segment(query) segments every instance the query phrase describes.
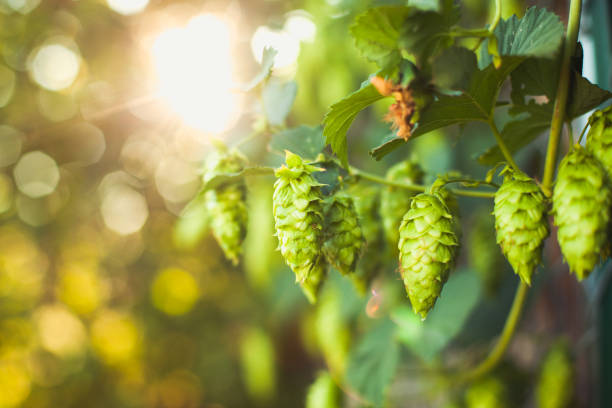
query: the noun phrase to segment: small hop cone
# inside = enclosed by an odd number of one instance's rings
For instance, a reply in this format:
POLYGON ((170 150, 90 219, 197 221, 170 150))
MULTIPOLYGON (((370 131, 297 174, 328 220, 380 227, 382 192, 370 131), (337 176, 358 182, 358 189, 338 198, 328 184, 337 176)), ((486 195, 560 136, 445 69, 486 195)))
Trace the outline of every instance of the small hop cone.
MULTIPOLYGON (((416 194, 406 189, 390 186, 382 190, 381 194, 380 211, 386 240, 392 248, 395 248, 399 239, 399 230, 400 224, 404 215, 410 208, 410 200, 416 194)), ((403 161, 391 167, 386 174, 386 179, 391 181, 416 184, 420 184, 422 182, 424 175, 422 168, 416 163, 411 161, 403 161)))
POLYGON ((598 110, 593 113, 589 119, 590 129, 587 135, 586 144, 587 149, 603 166, 607 173, 609 180, 612 180, 612 106, 602 110, 598 110))
POLYGON ((323 215, 321 185, 310 175, 315 171, 320 171, 316 167, 305 164, 301 157, 287 151, 286 158, 287 166, 283 166, 275 171, 277 179, 274 186, 273 201, 273 212, 277 237, 279 242, 279 249, 286 262, 296 275, 296 281, 301 284, 305 294, 311 302, 315 302, 318 290, 325 277, 325 263, 321 253, 323 240, 323 215))
MULTIPOLYGON (((211 220, 211 228, 214 236, 226 256, 234 265, 238 264, 242 250, 242 246, 247 230, 248 214, 246 202, 246 188, 245 181, 241 181, 223 185, 214 190, 210 190, 205 193, 205 204, 211 220)), ((205 164, 204 181, 206 182, 218 175, 226 173, 234 173, 243 170, 246 164, 246 158, 236 150, 230 151, 220 144, 207 160, 205 164)))
POLYGON ((357 184, 351 187, 349 192, 353 198, 353 200, 365 242, 364 247, 364 251, 357 264, 356 272, 351 276, 355 286, 360 293, 364 294, 367 290, 372 280, 380 269, 383 262, 383 256, 384 240, 379 213, 380 195, 380 189, 376 187, 357 184))
POLYGON ((467 390, 465 396, 466 408, 505 408, 509 406, 508 401, 508 393, 505 385, 498 379, 494 377, 489 377, 472 384, 467 390))
POLYGON ((557 237, 564 257, 571 271, 581 280, 588 276, 599 260, 600 254, 607 244, 609 217, 609 213, 612 197, 607 181, 605 171, 599 162, 586 150, 579 145, 575 145, 560 164, 552 198, 553 204, 554 221, 558 228, 557 237))
POLYGON ((566 342, 560 341, 552 347, 545 357, 540 373, 537 389, 537 399, 539 408, 569 408, 573 396, 574 386, 574 372, 572 359, 566 342))
POLYGON ((440 194, 435 192, 430 194, 424 193, 417 195, 412 199, 410 209, 403 218, 399 231, 399 247, 400 269, 405 286, 414 311, 424 319, 437 300, 454 264, 459 246, 459 241, 456 233, 458 229, 456 221, 440 194))
POLYGON ((326 239, 323 246, 323 251, 329 262, 333 266, 344 275, 349 274, 354 272, 363 247, 364 240, 362 231, 353 200, 350 196, 340 193, 333 196, 325 211, 325 220, 326 224, 325 233, 326 239))
POLYGON ((507 168, 503 183, 495 195, 495 202, 494 211, 497 236, 497 242, 501 247, 503 253, 515 271, 523 282, 530 285, 534 270, 541 261, 543 240, 549 235, 549 228, 546 216, 547 204, 545 197, 535 182, 522 172, 507 168))

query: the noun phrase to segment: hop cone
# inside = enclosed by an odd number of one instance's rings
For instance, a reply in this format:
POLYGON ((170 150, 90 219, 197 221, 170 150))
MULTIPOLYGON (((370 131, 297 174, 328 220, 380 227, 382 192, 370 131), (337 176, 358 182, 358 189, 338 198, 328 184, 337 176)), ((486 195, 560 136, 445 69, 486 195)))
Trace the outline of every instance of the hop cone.
POLYGON ((503 183, 495 195, 494 213, 495 217, 495 226, 497 233, 497 242, 501 247, 505 256, 523 282, 530 285, 533 272, 540 262, 543 242, 549 233, 549 229, 546 216, 547 207, 546 198, 533 180, 523 173, 507 168, 503 183))
POLYGON ((363 254, 357 264, 356 272, 352 276, 354 284, 359 292, 365 293, 375 275, 382 266, 382 262, 384 243, 384 239, 379 215, 380 191, 378 188, 371 186, 365 186, 357 184, 349 190, 354 202, 365 241, 364 250, 363 254))
POLYGON ((572 399, 573 389, 573 380, 574 374, 572 362, 566 342, 559 342, 548 352, 543 363, 537 388, 537 399, 539 408, 568 408, 572 399))
MULTIPOLYGON (((246 203, 246 186, 242 179, 241 181, 222 185, 205 193, 205 205, 210 216, 212 233, 227 257, 235 266, 238 262, 242 249, 242 244, 245 237, 248 218, 248 213, 246 203)), ((219 145, 216 150, 207 160, 205 164, 204 181, 207 182, 218 175, 226 173, 234 173, 243 170, 247 159, 237 151, 229 151, 223 146, 219 145)))
POLYGON ((607 230, 609 219, 609 210, 611 202, 611 193, 606 181, 605 171, 599 162, 581 146, 576 145, 562 161, 559 167, 556 184, 553 193, 553 203, 554 221, 558 228, 557 236, 563 254, 572 272, 576 273, 578 279, 582 281, 598 263, 600 253, 607 244, 607 230))
MULTIPOLYGON (((399 187, 388 187, 381 192, 380 211, 386 240, 392 248, 396 248, 399 238, 399 230, 400 224, 404 215, 410 208, 410 200, 416 193, 399 187)), ((425 173, 417 163, 410 161, 405 161, 392 166, 388 171, 386 175, 386 179, 391 181, 407 183, 420 184, 425 173)))
POLYGON ((338 408, 341 406, 340 401, 340 395, 341 395, 337 386, 328 372, 320 372, 317 377, 314 383, 309 387, 306 398, 306 408, 338 408))
POLYGON ((325 211, 326 230, 325 231, 326 238, 323 248, 324 253, 330 263, 343 274, 348 274, 354 272, 358 260, 363 246, 364 239, 355 206, 351 197, 342 193, 333 196, 325 211))
POLYGON ((612 106, 603 110, 599 110, 593 113, 589 119, 590 129, 587 135, 586 148, 603 166, 607 173, 610 180, 612 180, 612 106))
POLYGON ((495 220, 488 211, 482 211, 477 213, 468 237, 468 253, 469 261, 481 279, 487 294, 492 295, 496 293, 500 285, 505 262, 500 250, 495 239, 495 220))
POLYGON ((488 377, 470 386, 466 392, 465 399, 467 408, 504 408, 509 406, 507 391, 505 386, 499 379, 492 377, 488 377))
POLYGON ((296 275, 296 280, 301 284, 305 294, 311 302, 315 302, 318 290, 325 276, 326 266, 322 255, 323 229, 321 185, 310 175, 315 171, 319 171, 316 167, 305 164, 301 158, 293 153, 287 152, 286 159, 287 166, 283 166, 275 171, 277 179, 274 186, 273 201, 273 212, 280 251, 286 262, 296 275))
POLYGON ((435 303, 454 263, 459 245, 459 241, 456 233, 457 229, 456 220, 452 215, 448 207, 439 193, 422 193, 412 199, 410 209, 403 218, 399 231, 400 269, 404 283, 414 311, 424 318, 435 303))

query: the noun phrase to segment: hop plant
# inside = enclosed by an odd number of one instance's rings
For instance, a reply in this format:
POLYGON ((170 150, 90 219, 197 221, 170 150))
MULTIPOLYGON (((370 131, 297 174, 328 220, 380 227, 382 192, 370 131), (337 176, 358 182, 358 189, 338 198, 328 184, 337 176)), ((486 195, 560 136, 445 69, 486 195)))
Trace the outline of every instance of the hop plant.
POLYGON ((338 193, 332 197, 325 210, 325 219, 326 225, 325 232, 326 238, 323 247, 323 251, 328 261, 343 274, 348 274, 354 272, 355 268, 363 247, 364 239, 355 206, 351 197, 344 193, 338 193))
POLYGON ((537 399, 539 408, 565 408, 569 407, 573 394, 573 382, 574 372, 571 358, 566 341, 558 341, 547 354, 542 365, 537 390, 537 399))
POLYGON ((504 182, 495 195, 494 213, 495 217, 495 226, 497 233, 497 242, 501 247, 505 256, 522 281, 530 286, 532 274, 537 266, 541 261, 543 240, 550 234, 546 216, 547 208, 546 198, 535 182, 522 172, 508 168, 505 172, 504 182))
POLYGON ((509 406, 507 391, 505 385, 498 379, 494 377, 488 377, 471 385, 466 392, 465 396, 465 400, 467 408, 504 408, 509 406))
MULTIPOLYGON (((400 224, 404 215, 410 208, 410 200, 416 194, 409 190, 390 186, 381 191, 381 196, 380 211, 386 240, 392 248, 397 247, 399 236, 399 230, 400 224)), ((412 161, 403 161, 391 167, 386 174, 386 179, 390 181, 416 184, 420 184, 423 179, 424 173, 420 165, 412 161)))
POLYGON ((380 190, 376 187, 357 184, 349 188, 349 192, 353 198, 363 236, 365 241, 364 252, 357 264, 356 272, 352 276, 353 281, 358 291, 362 293, 366 291, 382 264, 384 240, 379 214, 380 190))
POLYGON ((600 254, 607 244, 607 231, 609 220, 609 210, 612 198, 610 188, 607 183, 605 171, 599 162, 586 150, 579 145, 575 145, 562 161, 559 167, 556 184, 553 193, 553 205, 554 221, 558 228, 557 234, 562 253, 572 272, 576 273, 578 280, 586 278, 598 262, 600 254))
MULTIPOLYGON (((242 244, 246 235, 248 216, 246 201, 246 186, 244 180, 240 180, 222 185, 205 193, 205 205, 209 216, 211 229, 216 240, 222 249, 225 255, 234 265, 238 264, 242 249, 242 244)), ((241 172, 244 168, 247 161, 245 157, 236 150, 228 150, 224 145, 218 145, 215 151, 210 155, 205 164, 204 177, 204 183, 208 182, 220 174, 241 172)))
POLYGON ((468 253, 469 261, 481 279, 487 294, 492 295, 496 293, 501 282, 505 261, 495 239, 495 220, 488 211, 480 211, 475 217, 468 237, 468 253))
POLYGON ((430 193, 421 193, 412 199, 410 209, 404 216, 399 229, 399 247, 400 269, 405 286, 414 311, 424 319, 429 311, 434 305, 441 292, 442 287, 448 278, 449 273, 454 264, 459 244, 456 221, 443 198, 437 191, 430 193))
POLYGON ((323 239, 323 216, 321 184, 316 181, 311 174, 319 169, 306 163, 297 155, 287 151, 286 156, 286 164, 275 171, 277 179, 274 186, 273 201, 273 213, 275 221, 276 234, 279 241, 279 249, 286 262, 296 275, 296 280, 300 283, 305 294, 312 303, 316 302, 317 293, 326 273, 326 266, 324 258, 321 254, 323 239))
POLYGON ((587 149, 603 166, 607 173, 609 180, 612 180, 612 106, 602 110, 598 110, 593 113, 589 119, 590 129, 587 135, 586 145, 587 149))

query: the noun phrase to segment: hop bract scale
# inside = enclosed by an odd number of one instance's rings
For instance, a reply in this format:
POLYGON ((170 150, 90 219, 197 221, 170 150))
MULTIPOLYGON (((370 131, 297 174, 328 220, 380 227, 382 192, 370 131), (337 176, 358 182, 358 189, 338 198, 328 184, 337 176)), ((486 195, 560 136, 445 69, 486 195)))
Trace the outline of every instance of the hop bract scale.
POLYGON ((541 261, 542 255, 542 247, 544 240, 549 235, 549 228, 546 216, 548 205, 544 195, 536 183, 529 177, 520 171, 507 168, 504 172, 504 182, 495 195, 495 202, 494 211, 497 236, 497 242, 501 247, 503 253, 522 281, 530 285, 533 272, 541 261))
MULTIPOLYGON (((382 190, 381 195, 380 211, 386 240, 392 248, 396 248, 399 237, 399 230, 400 224, 404 215, 410 208, 410 200, 416 193, 406 189, 390 186, 382 190)), ((386 179, 390 181, 412 184, 419 184, 423 181, 424 172, 418 163, 411 161, 403 161, 392 166, 387 172, 386 179)))
POLYGON ((607 246, 610 205, 612 198, 605 171, 599 161, 580 145, 575 145, 562 161, 559 167, 557 178, 552 197, 553 203, 554 222, 558 227, 557 237, 564 257, 571 271, 575 273, 579 281, 588 276, 593 268, 597 265, 602 250, 607 246))
POLYGON ((325 211, 325 241, 323 247, 324 253, 330 263, 343 274, 348 274, 354 272, 355 268, 363 247, 364 239, 355 206, 351 197, 344 193, 336 193, 327 204, 325 211))
POLYGON ((453 216, 442 196, 436 192, 419 194, 412 199, 410 209, 404 216, 399 229, 399 245, 400 271, 410 300, 414 311, 424 319, 437 300, 454 264, 459 246, 459 240, 456 233, 458 229, 457 221, 453 216))
POLYGON ((273 201, 273 213, 275 221, 276 235, 279 242, 279 249, 286 262, 296 275, 296 281, 300 283, 305 294, 311 302, 315 302, 319 288, 325 277, 326 267, 322 253, 323 237, 323 214, 321 184, 314 179, 311 174, 322 169, 306 164, 298 155, 286 151, 286 164, 275 171, 277 179, 274 186, 273 201))
POLYGON ((587 135, 586 144, 587 149, 603 166, 607 173, 609 180, 612 180, 612 106, 602 110, 598 110, 589 117, 590 129, 587 135))
MULTIPOLYGON (((247 230, 248 214, 246 202, 246 183, 242 180, 234 182, 227 183, 205 193, 205 205, 211 221, 211 229, 216 240, 222 249, 225 255, 234 265, 238 264, 240 255, 242 251, 242 246, 247 230)), ((230 150, 219 144, 216 149, 206 160, 204 172, 204 183, 208 182, 216 176, 223 174, 241 172, 246 165, 247 160, 238 150, 230 150)))

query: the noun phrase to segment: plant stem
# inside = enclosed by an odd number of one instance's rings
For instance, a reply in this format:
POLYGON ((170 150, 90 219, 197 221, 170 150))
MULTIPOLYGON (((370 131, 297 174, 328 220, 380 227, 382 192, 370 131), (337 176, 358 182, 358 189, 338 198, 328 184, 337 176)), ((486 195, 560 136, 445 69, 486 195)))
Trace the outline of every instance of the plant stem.
POLYGON ((498 145, 505 159, 508 163, 512 167, 516 170, 520 170, 517 165, 512 156, 512 154, 505 143, 492 117, 487 121, 496 139, 498 145))
POLYGON ((461 383, 469 382, 478 378, 491 371, 499 363, 505 352, 512 338, 518 324, 525 303, 528 287, 525 283, 521 281, 517 288, 512 306, 507 318, 501 335, 494 347, 485 359, 477 366, 471 370, 461 374, 456 378, 456 382, 461 383))
MULTIPOLYGON (((351 166, 350 169, 350 173, 356 176, 370 181, 389 186, 411 190, 413 191, 424 192, 429 188, 423 185, 398 182, 386 179, 376 175, 356 168, 351 166)), ((493 192, 479 191, 475 191, 460 189, 448 189, 452 192, 457 195, 465 196, 469 197, 490 198, 494 197, 495 193, 493 192)))
POLYGON ((577 144, 580 144, 582 140, 584 135, 585 135, 587 129, 590 124, 588 120, 584 127, 578 139, 577 144))
POLYGON ((551 196, 551 188, 556 166, 558 146, 564 119, 570 83, 570 60, 575 50, 579 30, 582 5, 582 0, 571 0, 567 32, 564 43, 562 57, 560 73, 550 132, 546 157, 545 168, 542 183, 542 190, 547 196, 551 196))
POLYGON ((502 0, 495 0, 495 12, 493 20, 490 24, 488 30, 488 35, 481 37, 478 41, 476 45, 473 49, 473 52, 477 50, 485 39, 486 38, 492 35, 500 20, 501 20, 502 10, 502 0))

